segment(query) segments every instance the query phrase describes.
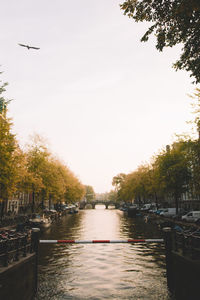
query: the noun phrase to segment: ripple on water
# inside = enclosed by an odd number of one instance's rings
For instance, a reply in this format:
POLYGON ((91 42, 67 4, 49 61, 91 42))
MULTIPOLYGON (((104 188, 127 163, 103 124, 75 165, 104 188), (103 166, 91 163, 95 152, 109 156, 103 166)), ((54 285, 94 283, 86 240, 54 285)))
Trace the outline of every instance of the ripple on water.
MULTIPOLYGON (((166 300, 170 299, 167 290, 165 274, 165 259, 162 245, 150 245, 138 244, 134 245, 126 244, 98 244, 80 245, 42 245, 40 250, 39 281, 39 292, 36 300, 49 299, 54 300, 62 300, 66 299, 81 300, 119 299, 166 300)), ((44 239, 118 239, 144 237, 160 237, 159 232, 140 222, 136 223, 135 219, 127 219, 121 212, 114 210, 106 210, 97 209, 81 211, 74 216, 68 216, 64 218, 57 224, 53 224, 50 231, 44 234, 44 239)))

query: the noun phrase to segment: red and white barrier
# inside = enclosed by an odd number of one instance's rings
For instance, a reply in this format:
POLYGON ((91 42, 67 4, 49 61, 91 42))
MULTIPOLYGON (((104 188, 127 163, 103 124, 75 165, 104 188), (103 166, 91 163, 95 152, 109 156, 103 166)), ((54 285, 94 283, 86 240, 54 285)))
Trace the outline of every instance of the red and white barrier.
POLYGON ((48 243, 59 244, 89 244, 106 243, 160 243, 164 242, 164 239, 128 239, 126 240, 42 240, 38 241, 41 243, 45 243, 50 244, 48 243))

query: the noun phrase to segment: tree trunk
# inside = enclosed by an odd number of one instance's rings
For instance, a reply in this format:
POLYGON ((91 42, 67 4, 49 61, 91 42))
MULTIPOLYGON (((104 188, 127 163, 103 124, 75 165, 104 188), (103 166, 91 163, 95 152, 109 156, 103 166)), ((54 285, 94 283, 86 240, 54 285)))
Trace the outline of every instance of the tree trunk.
POLYGON ((154 193, 155 197, 155 200, 157 211, 159 207, 158 204, 158 200, 156 190, 154 193))
POLYGON ((139 202, 139 207, 141 207, 141 198, 139 194, 138 198, 139 202))
POLYGON ((178 200, 178 196, 179 195, 175 194, 175 202, 176 212, 176 216, 178 213, 178 207, 179 209, 178 205, 179 207, 178 203, 179 205, 178 200))
POLYGON ((45 196, 43 192, 42 194, 42 198, 41 205, 42 203, 41 207, 42 205, 42 211, 45 207, 44 206, 44 202, 45 196))
POLYGON ((1 222, 4 215, 5 202, 4 198, 1 204, 1 209, 0 214, 1 222))
POLYGON ((49 211, 51 208, 51 194, 49 194, 49 211))
POLYGON ((35 209, 35 193, 33 190, 32 195, 32 213, 34 213, 35 209))

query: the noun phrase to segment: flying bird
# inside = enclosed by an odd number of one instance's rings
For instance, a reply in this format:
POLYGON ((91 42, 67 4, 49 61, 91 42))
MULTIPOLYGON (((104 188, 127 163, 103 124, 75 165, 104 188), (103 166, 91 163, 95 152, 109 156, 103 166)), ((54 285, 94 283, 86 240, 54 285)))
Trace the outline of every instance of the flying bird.
POLYGON ((39 50, 41 48, 35 47, 34 47, 27 45, 21 44, 17 44, 23 47, 26 47, 28 50, 31 49, 39 50))

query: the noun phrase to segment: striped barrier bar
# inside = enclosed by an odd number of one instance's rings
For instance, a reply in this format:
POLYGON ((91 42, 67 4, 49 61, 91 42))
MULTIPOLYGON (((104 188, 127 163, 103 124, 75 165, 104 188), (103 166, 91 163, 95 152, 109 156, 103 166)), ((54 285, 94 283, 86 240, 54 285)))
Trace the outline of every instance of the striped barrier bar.
POLYGON ((56 244, 89 244, 106 243, 160 243, 164 242, 164 239, 129 239, 125 240, 41 240, 38 242, 42 243, 51 244, 49 243, 56 244))

